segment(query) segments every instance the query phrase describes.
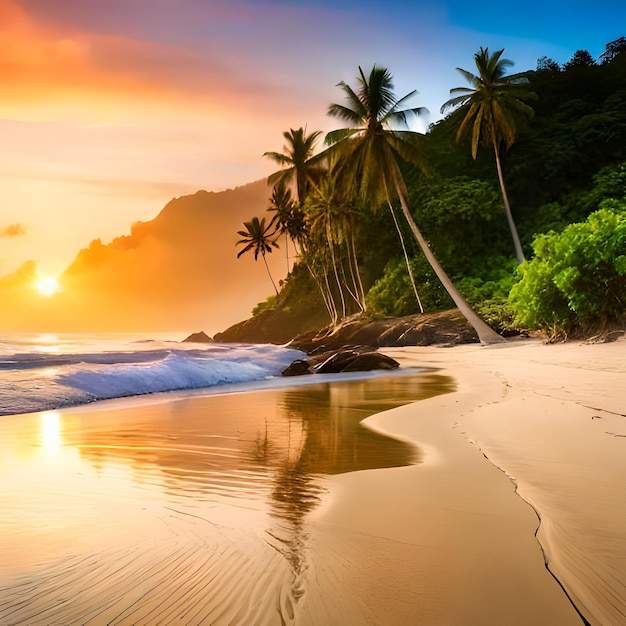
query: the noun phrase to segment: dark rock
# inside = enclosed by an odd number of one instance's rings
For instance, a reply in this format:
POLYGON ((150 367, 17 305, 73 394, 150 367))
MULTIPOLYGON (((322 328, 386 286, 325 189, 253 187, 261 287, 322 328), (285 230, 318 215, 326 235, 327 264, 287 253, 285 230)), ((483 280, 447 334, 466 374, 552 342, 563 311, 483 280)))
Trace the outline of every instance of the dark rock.
POLYGON ((193 333, 182 341, 184 342, 207 343, 212 343, 214 340, 203 331, 193 333))
POLYGON ((358 356, 358 352, 351 350, 342 350, 342 351, 334 353, 321 363, 315 367, 315 373, 339 373, 358 356))
POLYGON ((306 359, 297 359, 290 364, 286 369, 282 371, 282 376, 293 376, 313 374, 314 370, 306 359))
POLYGON ((356 316, 345 321, 335 327, 328 327, 320 331, 310 331, 297 336, 289 343, 290 347, 301 349, 309 354, 322 347, 326 351, 333 347, 337 349, 353 344, 370 346, 370 350, 385 347, 437 345, 453 345, 479 342, 478 338, 474 330, 456 308, 448 311, 377 320, 370 319, 365 315, 356 316))
POLYGON ((282 376, 292 376, 312 374, 324 374, 348 372, 397 369, 400 363, 390 357, 375 351, 366 346, 351 346, 345 349, 327 351, 311 356, 307 359, 299 359, 294 361, 282 372, 282 376))
POLYGON ((399 368, 399 364, 395 359, 383 354, 375 352, 368 352, 359 354, 340 371, 345 372, 380 370, 389 370, 399 368))

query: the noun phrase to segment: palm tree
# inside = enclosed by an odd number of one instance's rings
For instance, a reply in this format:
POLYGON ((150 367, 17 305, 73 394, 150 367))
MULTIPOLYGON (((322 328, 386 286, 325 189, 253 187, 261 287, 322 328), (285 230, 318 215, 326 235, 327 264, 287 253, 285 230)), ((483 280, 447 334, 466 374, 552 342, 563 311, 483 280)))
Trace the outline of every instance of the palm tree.
POLYGON ((442 113, 455 108, 458 123, 457 142, 471 131, 471 157, 476 158, 479 143, 492 146, 494 151, 498 176, 507 219, 514 243, 517 261, 521 264, 525 259, 511 210, 504 182, 500 158, 500 149, 503 142, 507 150, 514 143, 517 134, 516 119, 523 116, 529 117, 533 115, 533 109, 523 101, 535 97, 534 93, 526 89, 527 79, 520 77, 505 77, 505 72, 514 62, 501 58, 503 49, 491 54, 488 48, 481 48, 474 56, 478 76, 464 69, 456 68, 470 83, 470 87, 451 88, 450 93, 460 94, 447 101, 441 108, 442 113))
POLYGON ((338 185, 332 176, 328 175, 321 179, 319 184, 314 187, 307 200, 306 207, 306 215, 312 233, 320 241, 324 241, 327 246, 341 304, 341 316, 345 318, 348 309, 344 292, 345 289, 361 311, 365 310, 364 296, 360 282, 359 271, 354 240, 354 220, 355 207, 345 189, 338 185), (346 275, 345 266, 347 262, 351 280, 346 275))
POLYGON ((275 240, 271 239, 273 227, 269 225, 266 226, 265 218, 254 217, 249 221, 244 223, 245 230, 241 230, 236 233, 243 238, 235 243, 238 245, 246 245, 237 255, 237 258, 249 251, 253 249, 255 262, 260 252, 263 259, 268 275, 277 295, 278 295, 278 290, 270 272, 266 257, 266 253, 271 253, 273 249, 279 247, 275 240))
POLYGON ((359 190, 377 205, 384 201, 391 203, 390 189, 394 190, 400 201, 403 213, 422 251, 445 288, 459 309, 476 331, 482 343, 493 343, 504 339, 482 321, 458 291, 436 259, 414 221, 409 209, 406 185, 399 167, 398 157, 418 165, 423 171, 427 167, 421 148, 420 135, 407 129, 407 118, 421 113, 421 108, 402 109, 405 104, 416 92, 414 91, 399 99, 394 96, 392 76, 388 69, 374 66, 367 78, 359 66, 358 87, 356 92, 342 80, 339 84, 346 96, 348 105, 331 104, 327 113, 348 122, 352 126, 329 132, 325 140, 339 152, 343 172, 357 182, 359 190), (406 130, 394 130, 392 126, 401 125, 406 130))
POLYGON ((268 177, 268 183, 272 185, 280 182, 287 184, 295 179, 297 200, 302 203, 305 199, 311 184, 320 168, 320 163, 313 158, 315 145, 319 136, 321 135, 321 131, 315 131, 307 135, 305 127, 296 130, 292 129, 283 133, 286 143, 283 147, 283 152, 265 152, 263 156, 269 157, 284 168, 268 177))
POLYGON ((285 187, 284 183, 280 182, 274 186, 270 200, 270 205, 267 210, 274 213, 270 221, 269 226, 274 228, 274 234, 285 235, 285 250, 287 266, 287 274, 290 270, 289 255, 289 239, 295 236, 293 233, 295 226, 294 222, 296 210, 299 210, 292 198, 291 191, 285 187))

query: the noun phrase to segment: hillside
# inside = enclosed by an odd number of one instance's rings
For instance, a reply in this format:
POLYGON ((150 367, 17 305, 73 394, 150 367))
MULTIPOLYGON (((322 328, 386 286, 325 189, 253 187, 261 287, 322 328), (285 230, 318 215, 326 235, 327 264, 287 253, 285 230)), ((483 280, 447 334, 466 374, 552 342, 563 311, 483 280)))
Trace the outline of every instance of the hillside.
MULTIPOLYGON (((25 266, 14 275, 0 280, 0 294, 13 304, 0 310, 0 325, 4 330, 63 331, 181 331, 202 328, 212 333, 248 316, 253 306, 272 291, 262 262, 255 263, 251 254, 236 259, 237 231, 245 220, 265 210, 269 193, 263 180, 234 189, 216 193, 203 191, 171 200, 153 220, 133 224, 129 235, 121 236, 108 243, 95 240, 76 255, 75 259, 59 278, 63 291, 49 299, 42 298, 30 288, 34 265, 25 266)), ((276 280, 282 278, 287 271, 283 251, 277 251, 270 260, 276 280)))

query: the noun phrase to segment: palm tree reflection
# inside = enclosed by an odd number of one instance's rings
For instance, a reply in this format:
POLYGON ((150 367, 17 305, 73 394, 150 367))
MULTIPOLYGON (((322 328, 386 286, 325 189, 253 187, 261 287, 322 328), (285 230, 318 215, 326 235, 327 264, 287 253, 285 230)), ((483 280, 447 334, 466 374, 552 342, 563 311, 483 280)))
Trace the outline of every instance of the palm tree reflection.
POLYGON ((419 449, 411 444, 376 433, 360 422, 369 415, 425 397, 450 390, 451 381, 445 377, 422 374, 419 379, 412 377, 395 377, 305 386, 286 390, 281 399, 279 416, 289 424, 289 444, 280 455, 272 454, 271 442, 259 438, 254 453, 258 459, 260 450, 265 454, 264 461, 276 466, 270 501, 270 510, 274 523, 267 530, 268 542, 286 558, 292 573, 291 597, 295 603, 303 592, 302 581, 307 568, 307 531, 305 521, 307 514, 316 507, 324 490, 324 476, 360 470, 403 466, 419 462, 422 458, 419 449))

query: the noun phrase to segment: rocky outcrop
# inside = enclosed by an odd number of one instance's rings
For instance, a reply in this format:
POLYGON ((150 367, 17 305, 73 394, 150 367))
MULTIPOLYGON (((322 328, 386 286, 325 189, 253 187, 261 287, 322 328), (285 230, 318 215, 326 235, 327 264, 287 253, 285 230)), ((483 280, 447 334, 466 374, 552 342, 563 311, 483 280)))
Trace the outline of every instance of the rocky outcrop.
POLYGON ((479 341, 476 333, 457 309, 441 312, 378 320, 371 320, 364 316, 356 316, 348 319, 336 327, 328 327, 320 331, 313 331, 296 336, 289 345, 309 353, 320 346, 334 347, 347 346, 353 344, 370 346, 374 348, 387 347, 438 345, 448 346, 466 343, 475 343, 479 341))
POLYGON ((312 329, 317 332, 328 323, 328 316, 323 312, 309 311, 307 315, 297 314, 281 309, 270 309, 234 325, 224 331, 214 335, 214 341, 225 343, 271 343, 282 345, 287 343, 297 336, 312 329))
POLYGON ((183 342, 204 343, 211 343, 215 341, 203 331, 199 332, 193 333, 183 340, 183 342))
POLYGON ((350 345, 365 345, 373 348, 430 345, 453 345, 478 342, 478 337, 473 329, 456 308, 448 311, 377 320, 364 315, 352 316, 337 326, 328 326, 322 313, 309 312, 307 316, 297 315, 284 310, 270 310, 237 324, 214 336, 216 342, 264 343, 286 344, 309 353, 320 346, 343 347, 350 345))

